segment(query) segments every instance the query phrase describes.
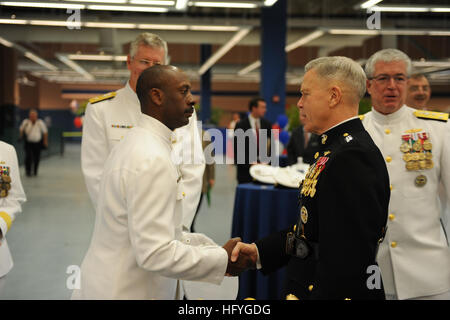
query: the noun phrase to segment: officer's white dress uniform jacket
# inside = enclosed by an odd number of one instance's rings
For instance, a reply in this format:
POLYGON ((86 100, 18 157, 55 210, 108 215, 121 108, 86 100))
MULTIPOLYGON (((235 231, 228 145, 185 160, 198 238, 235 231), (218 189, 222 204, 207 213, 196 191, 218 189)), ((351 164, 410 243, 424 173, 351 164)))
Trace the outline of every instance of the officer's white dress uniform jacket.
MULTIPOLYGON (((100 186, 100 182, 106 159, 113 148, 137 122, 141 114, 140 104, 137 96, 127 82, 125 87, 118 90, 113 98, 104 100, 87 106, 83 124, 83 130, 81 162, 86 185, 91 199, 95 208, 98 202, 100 186)), ((184 225, 186 229, 190 228, 200 198, 205 162, 195 111, 186 126, 175 130, 176 138, 175 148, 177 153, 176 159, 182 159, 183 163, 180 167, 183 182, 186 187, 186 198, 184 202, 184 225)))
POLYGON ((4 142, 0 141, 0 169, 8 172, 11 180, 10 184, 11 188, 8 192, 8 196, 0 198, 0 228, 3 236, 0 240, 1 243, 0 248, 0 277, 4 276, 13 268, 13 262, 9 248, 5 237, 13 222, 17 214, 22 211, 21 204, 25 202, 26 198, 21 182, 17 156, 14 147, 4 142))
POLYGON ((185 189, 176 165, 170 160, 174 135, 171 130, 155 119, 142 114, 136 127, 131 130, 111 153, 105 165, 104 173, 101 183, 97 209, 95 227, 90 246, 81 267, 81 289, 74 291, 73 298, 94 299, 169 299, 182 298, 181 294, 177 296, 178 279, 203 281, 220 285, 224 277, 228 259, 226 251, 204 235, 182 232, 182 205, 185 189))
POLYGON ((388 228, 385 240, 380 247, 377 260, 380 267, 386 294, 396 294, 399 299, 405 299, 439 294, 450 290, 450 251, 440 223, 441 209, 438 196, 439 184, 442 183, 443 191, 442 195, 444 204, 450 200, 450 123, 433 120, 418 119, 414 114, 415 110, 405 105, 396 112, 385 116, 373 109, 363 117, 363 124, 382 153, 385 158, 391 184, 391 196, 389 208, 388 228), (408 171, 405 167, 405 162, 402 158, 404 153, 400 150, 402 134, 411 129, 419 129, 427 133, 432 144, 432 151, 434 168, 417 171, 408 171), (415 179, 420 175, 424 175, 428 181, 422 186, 416 186, 415 179))

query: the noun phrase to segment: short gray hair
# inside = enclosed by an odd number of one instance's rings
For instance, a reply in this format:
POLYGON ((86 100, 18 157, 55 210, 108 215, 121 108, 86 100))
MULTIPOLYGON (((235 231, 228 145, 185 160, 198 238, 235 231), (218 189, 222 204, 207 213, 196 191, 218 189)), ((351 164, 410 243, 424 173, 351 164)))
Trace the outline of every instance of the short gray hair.
POLYGON ((320 76, 329 80, 337 80, 345 83, 352 88, 359 99, 365 96, 366 88, 366 77, 363 69, 358 63, 348 57, 338 56, 334 56, 330 57, 320 57, 309 62, 305 67, 305 72, 306 72, 312 69, 320 76))
POLYGON ((375 64, 378 62, 387 62, 387 63, 395 61, 403 61, 406 66, 406 76, 410 76, 412 70, 412 66, 411 59, 403 52, 397 49, 385 49, 378 51, 371 56, 367 61, 365 67, 366 76, 370 79, 374 76, 375 68, 375 64))
POLYGON ((154 48, 163 48, 164 50, 164 62, 162 63, 166 64, 168 59, 168 51, 167 42, 162 39, 162 38, 155 34, 154 34, 146 32, 138 35, 135 40, 131 43, 130 48, 130 57, 133 58, 137 52, 140 45, 143 45, 148 46, 154 48))

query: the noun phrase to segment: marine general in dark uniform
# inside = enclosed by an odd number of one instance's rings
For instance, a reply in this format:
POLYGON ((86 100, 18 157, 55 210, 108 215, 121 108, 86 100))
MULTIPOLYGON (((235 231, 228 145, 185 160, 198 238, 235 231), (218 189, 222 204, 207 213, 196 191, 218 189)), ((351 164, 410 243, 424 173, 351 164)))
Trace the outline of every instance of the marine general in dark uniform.
POLYGON ((288 266, 284 293, 288 299, 385 299, 381 276, 376 263, 376 256, 379 243, 383 240, 387 219, 390 194, 388 173, 382 155, 357 116, 358 104, 365 92, 365 75, 359 64, 346 57, 327 57, 314 60, 307 64, 306 71, 301 87, 302 97, 297 104, 306 130, 320 135, 320 151, 316 153, 315 159, 299 188, 299 213, 298 222, 290 228, 271 235, 252 244, 239 243, 234 250, 232 259, 240 254, 252 255, 258 269, 267 275, 281 267, 288 266))

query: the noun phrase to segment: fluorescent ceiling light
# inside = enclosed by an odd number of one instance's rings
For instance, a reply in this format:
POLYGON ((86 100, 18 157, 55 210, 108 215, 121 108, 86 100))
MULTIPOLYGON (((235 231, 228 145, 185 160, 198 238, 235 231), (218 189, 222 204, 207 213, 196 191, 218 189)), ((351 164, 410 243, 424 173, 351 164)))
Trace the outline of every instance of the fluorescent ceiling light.
POLYGON ((193 25, 194 26, 190 26, 189 29, 195 31, 238 31, 240 28, 237 26, 210 26, 212 25, 207 26, 193 25))
POLYGON ((403 6, 374 6, 370 8, 372 11, 387 12, 427 12, 431 9, 427 7, 421 7, 403 6))
POLYGON ((450 36, 450 31, 430 31, 429 30, 428 35, 435 36, 450 36))
POLYGON ((261 65, 261 61, 259 60, 257 60, 246 67, 242 69, 238 72, 238 75, 244 75, 254 70, 255 69, 259 68, 261 65))
POLYGON ((288 52, 293 50, 303 45, 320 37, 326 32, 322 30, 316 30, 303 37, 296 41, 286 46, 285 51, 288 52))
POLYGON ((209 69, 223 56, 250 32, 252 28, 242 28, 241 30, 236 33, 233 37, 218 50, 201 66, 198 72, 200 76, 201 75, 203 74, 209 69))
POLYGON ((350 35, 378 35, 379 33, 379 31, 377 30, 361 29, 330 29, 329 32, 331 34, 350 35))
POLYGON ((12 47, 15 45, 11 42, 10 42, 7 40, 1 37, 0 38, 0 44, 1 44, 8 47, 12 47))
POLYGON ((442 12, 440 13, 450 12, 450 7, 439 7, 435 8, 430 8, 430 11, 433 12, 442 12))
POLYGON ((83 68, 78 64, 67 57, 67 56, 59 54, 56 54, 56 57, 62 62, 68 66, 72 69, 80 74, 85 78, 92 81, 95 80, 95 77, 83 68))
POLYGON ((101 5, 87 5, 87 9, 94 10, 118 11, 123 11, 144 12, 167 12, 168 10, 167 8, 155 7, 149 7, 129 6, 121 6, 101 5))
POLYGON ((360 5, 361 10, 362 9, 366 9, 371 7, 375 5, 376 4, 380 3, 380 2, 384 0, 368 0, 370 1, 366 1, 360 5))
POLYGON ((99 3, 109 3, 122 4, 127 3, 128 0, 65 0, 67 1, 78 2, 82 2, 99 3))
POLYGON ((119 28, 132 29, 136 27, 136 24, 126 23, 116 23, 98 22, 87 22, 82 25, 86 27, 105 28, 119 28))
POLYGON ((68 26, 75 27, 81 27, 81 22, 77 22, 61 21, 41 20, 30 20, 29 23, 30 25, 49 26, 63 26, 70 27, 68 26))
POLYGON ((187 8, 187 6, 188 0, 177 0, 176 3, 175 8, 178 10, 183 10, 187 8))
POLYGON ((167 30, 188 30, 189 26, 187 25, 179 25, 159 24, 137 24, 137 28, 140 29, 148 29, 167 30))
POLYGON ((25 56, 35 62, 47 68, 48 69, 55 71, 59 70, 58 69, 57 67, 49 63, 43 59, 28 51, 24 53, 25 56))
POLYGON ((264 2, 264 6, 271 6, 277 2, 279 0, 265 0, 264 2))
POLYGON ((166 1, 162 0, 158 1, 146 0, 132 0, 128 1, 132 4, 147 5, 154 5, 169 6, 173 6, 175 3, 175 1, 166 1))
POLYGON ((28 22, 27 20, 11 19, 0 19, 0 24, 27 24, 28 22))
POLYGON ((84 9, 85 5, 80 4, 58 3, 53 2, 49 3, 39 2, 22 2, 6 1, 4 2, 0 2, 0 5, 9 6, 30 7, 48 8, 67 9, 84 9))
MULTIPOLYGON (((285 47, 285 51, 288 52, 293 50, 313 40, 322 36, 325 32, 324 30, 316 30, 303 37, 296 41, 290 44, 285 47)), ((261 62, 262 61, 258 60, 249 65, 238 72, 238 75, 244 75, 255 69, 260 67, 261 66, 261 62)))
POLYGON ((256 8, 258 4, 253 3, 239 2, 191 2, 188 4, 192 6, 205 7, 215 7, 234 8, 256 8))
POLYGON ((86 54, 70 54, 66 56, 72 60, 79 60, 100 61, 126 61, 128 56, 124 55, 115 55, 117 56, 111 55, 98 55, 90 54, 92 55, 86 54))

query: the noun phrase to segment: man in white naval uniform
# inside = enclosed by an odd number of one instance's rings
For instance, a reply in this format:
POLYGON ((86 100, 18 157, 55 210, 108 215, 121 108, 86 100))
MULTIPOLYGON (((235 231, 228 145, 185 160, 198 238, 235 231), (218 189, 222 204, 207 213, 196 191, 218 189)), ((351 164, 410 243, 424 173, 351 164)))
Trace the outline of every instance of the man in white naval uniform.
MULTIPOLYGON (((139 101, 136 94, 136 84, 139 76, 144 69, 156 64, 165 64, 167 60, 167 43, 156 35, 148 33, 142 33, 132 42, 127 60, 127 65, 130 72, 130 77, 125 87, 115 92, 91 99, 87 107, 83 125, 83 132, 81 156, 81 165, 89 195, 95 208, 98 202, 100 187, 100 181, 104 168, 105 161, 113 148, 126 134, 130 129, 136 125, 141 114, 139 101)), ((189 124, 175 131, 174 145, 177 151, 177 158, 182 164, 180 168, 183 182, 186 187, 186 200, 183 205, 184 209, 183 225, 189 231, 200 196, 205 163, 200 135, 197 128, 197 119, 195 113, 190 119, 189 124)))
POLYGON ((390 178, 391 188, 388 228, 385 240, 380 246, 377 260, 380 267, 387 299, 450 299, 450 252, 440 220, 441 214, 440 200, 444 203, 448 203, 450 196, 450 127, 447 114, 416 110, 405 105, 407 81, 411 71, 411 61, 407 55, 397 49, 385 49, 374 54, 366 63, 367 89, 372 99, 372 111, 361 117, 365 128, 380 149, 385 159, 390 178), (437 195, 441 183, 444 191, 442 199, 437 195))
POLYGON ((17 214, 22 211, 21 204, 25 202, 26 198, 21 182, 17 157, 16 152, 13 146, 1 141, 0 142, 0 292, 4 284, 6 275, 13 268, 13 262, 9 248, 6 239, 6 235, 12 225, 17 214))
POLYGON ((173 151, 172 141, 175 137, 173 130, 188 123, 188 118, 192 115, 194 102, 190 90, 190 83, 186 75, 175 67, 156 65, 146 70, 141 74, 137 86, 137 93, 142 106, 142 112, 136 125, 112 151, 106 162, 101 182, 94 232, 91 243, 81 268, 81 288, 74 291, 73 299, 177 299, 183 296, 177 279, 202 281, 217 284, 221 283, 226 273, 234 274, 236 264, 228 263, 231 252, 238 239, 230 239, 223 248, 216 245, 212 240, 201 234, 183 232, 182 227, 182 205, 185 195, 185 188, 177 165, 170 159, 173 151))

